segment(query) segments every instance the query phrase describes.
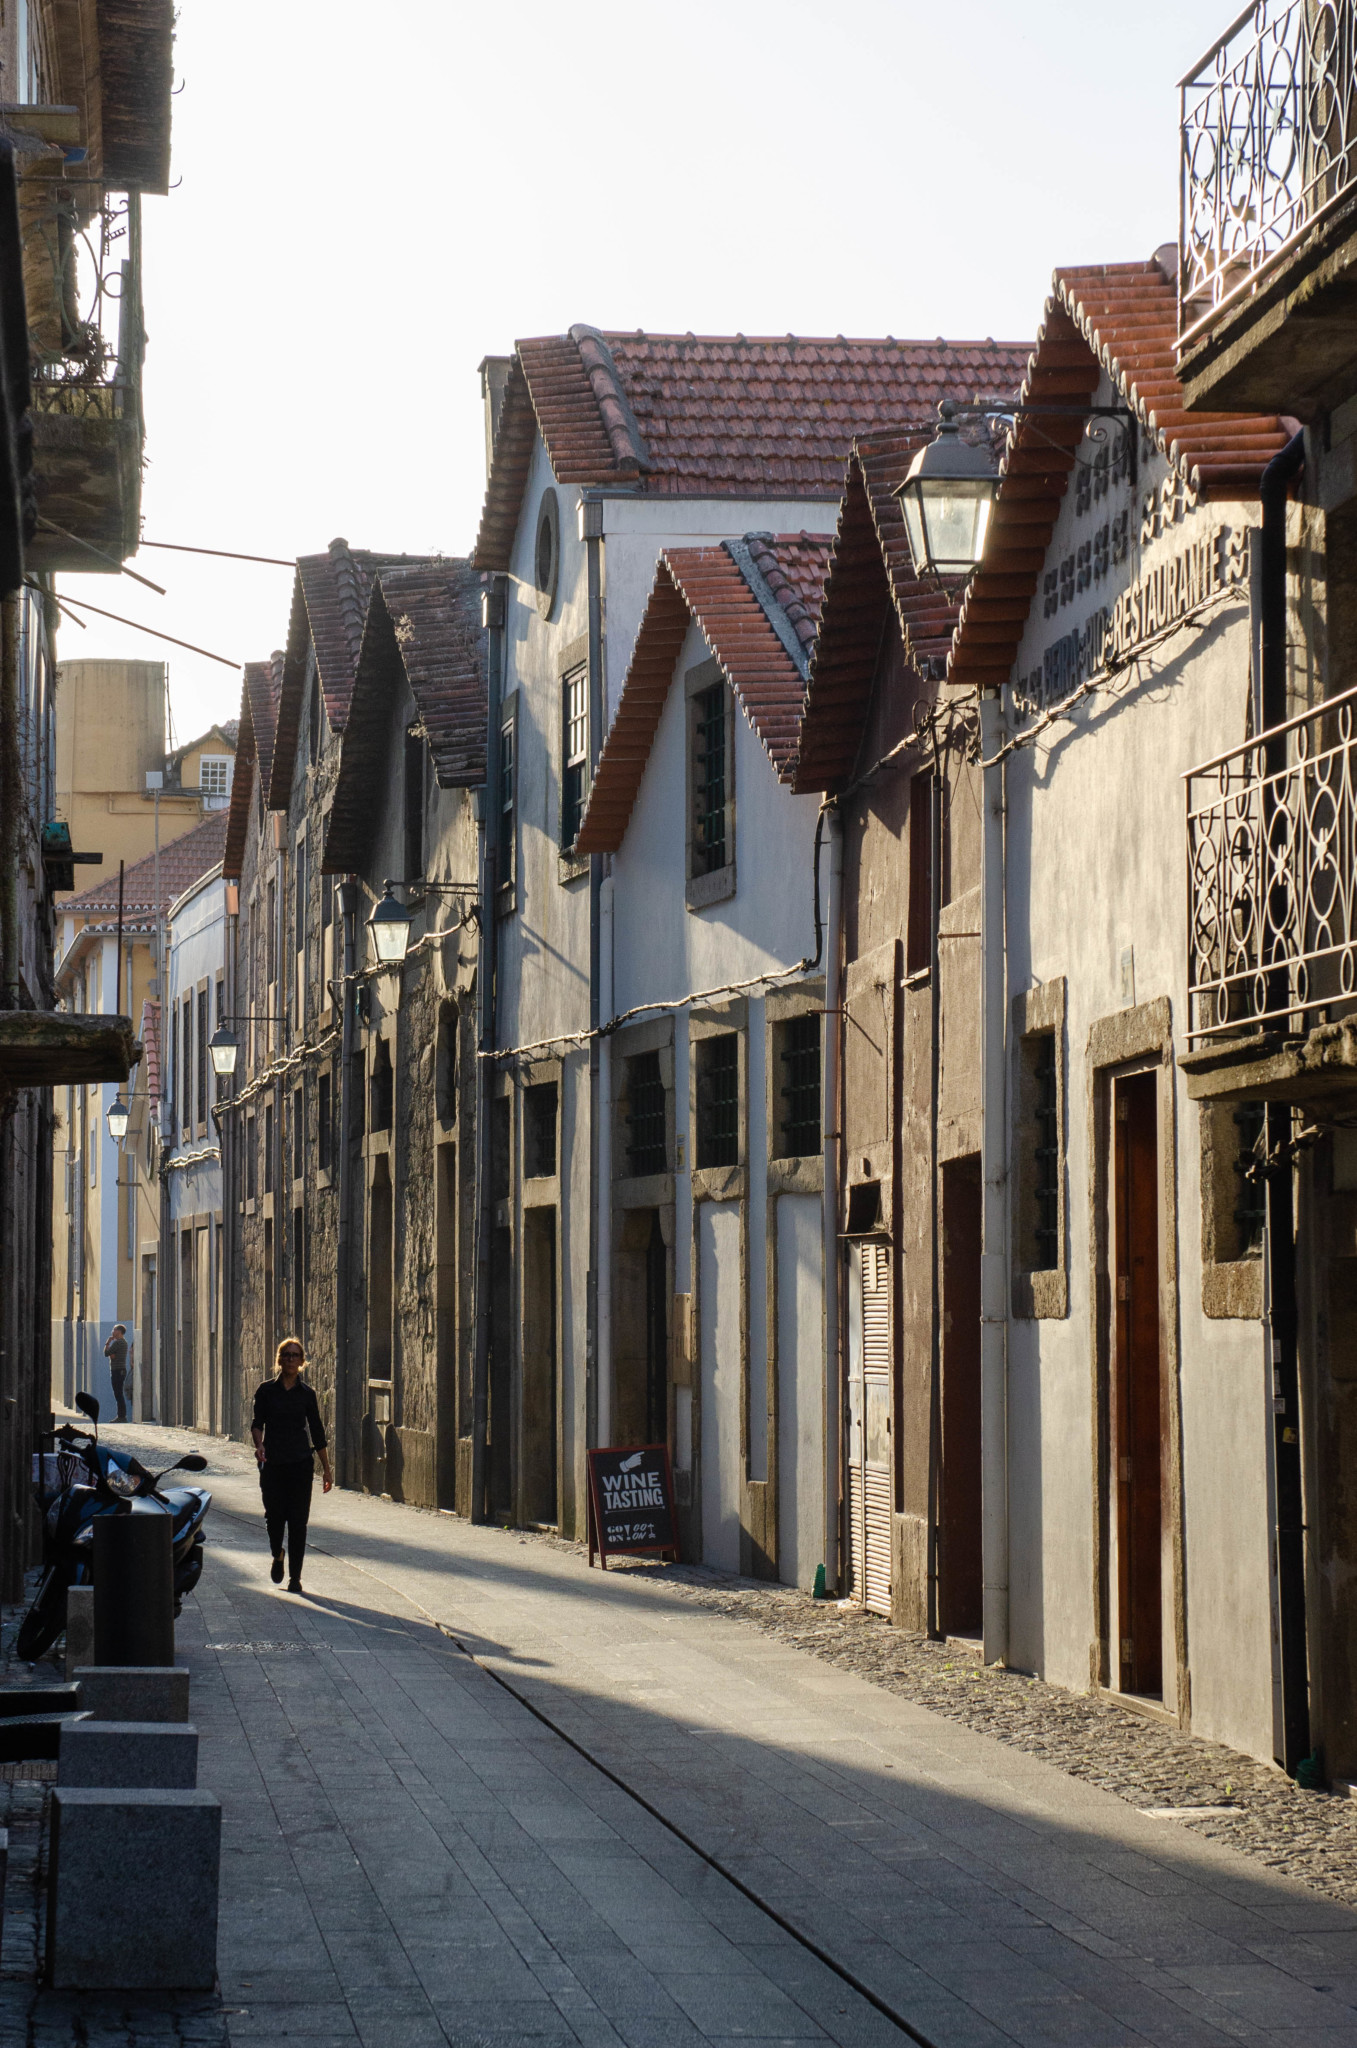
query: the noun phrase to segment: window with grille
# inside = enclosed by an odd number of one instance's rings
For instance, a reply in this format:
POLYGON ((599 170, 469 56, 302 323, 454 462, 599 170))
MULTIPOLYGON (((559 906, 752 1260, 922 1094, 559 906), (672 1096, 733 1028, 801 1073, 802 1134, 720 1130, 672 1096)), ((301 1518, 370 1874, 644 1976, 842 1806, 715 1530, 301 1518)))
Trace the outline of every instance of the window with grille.
POLYGON ((1233 1215, 1236 1232, 1236 1257, 1243 1258, 1261 1254, 1266 1218, 1266 1190, 1262 1166, 1265 1155, 1265 1108, 1262 1102, 1245 1102, 1233 1113, 1232 1122, 1237 1135, 1237 1150, 1234 1161, 1237 1195, 1233 1215))
POLYGON ((780 1079, 779 1156, 794 1157, 816 1154, 821 1150, 821 1021, 818 1012, 793 1018, 782 1025, 779 1064, 780 1079))
POLYGON ((523 1103, 524 1118, 523 1133, 525 1178, 553 1177, 557 1169, 557 1114, 558 1090, 555 1081, 530 1085, 524 1090, 523 1103))
POLYGON ((727 866, 727 693, 725 684, 719 681, 693 698, 693 871, 696 876, 715 872, 727 866))
POLYGON ((274 1107, 271 1102, 265 1105, 263 1124, 263 1140, 264 1194, 272 1194, 274 1185, 274 1107))
POLYGON ((631 1176, 650 1175, 667 1171, 666 1101, 658 1051, 633 1056, 627 1063, 626 1146, 628 1171, 631 1176))
POLYGON ((253 1114, 246 1117, 245 1160, 246 1184, 246 1198, 251 1201, 257 1200, 258 1190, 258 1130, 257 1119, 253 1114))
POLYGON ((1032 1270, 1052 1270, 1059 1264, 1059 1119, 1055 1033, 1042 1033, 1029 1041, 1032 1061, 1034 1140, 1033 1148, 1035 1213, 1033 1227, 1034 1254, 1032 1270))
POLYGON ((697 1044, 697 1164, 699 1168, 732 1166, 739 1163, 739 1039, 734 1032, 700 1039, 697 1044))
POLYGON ((305 1152, 305 1126, 304 1095, 302 1087, 297 1087, 292 1094, 292 1177, 294 1181, 302 1179, 304 1174, 305 1152))
POLYGON ((329 1068, 321 1070, 317 1078, 317 1104, 316 1109, 317 1133, 317 1164, 320 1172, 329 1172, 332 1166, 333 1152, 333 1083, 329 1068))
POLYGON ((561 785, 561 847, 567 851, 572 848, 579 832, 585 800, 588 753, 588 691, 587 670, 582 667, 563 678, 562 780, 561 785))

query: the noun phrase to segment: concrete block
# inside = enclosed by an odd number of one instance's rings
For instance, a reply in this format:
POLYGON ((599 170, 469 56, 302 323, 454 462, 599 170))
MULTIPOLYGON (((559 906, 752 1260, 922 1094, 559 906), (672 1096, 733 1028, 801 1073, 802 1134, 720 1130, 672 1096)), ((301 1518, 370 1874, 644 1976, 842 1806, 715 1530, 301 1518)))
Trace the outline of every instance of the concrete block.
POLYGON ((65 1642, 65 1676, 72 1679, 79 1667, 91 1665, 94 1660, 94 1591, 93 1586, 70 1586, 67 1595, 67 1618, 65 1642))
POLYGON ((79 1667, 74 1674, 81 1688, 81 1707, 97 1720, 114 1721, 187 1722, 189 1715, 189 1672, 185 1668, 156 1666, 85 1666, 79 1667))
POLYGON ((222 1808, 207 1790, 111 1789, 56 1786, 52 1796, 46 1956, 48 1982, 57 1989, 210 1990, 215 1983, 222 1808))
POLYGON ((96 1720, 91 1718, 67 1721, 62 1725, 58 1753, 58 1784, 83 1787, 189 1789, 196 1787, 198 1730, 188 1723, 96 1720))

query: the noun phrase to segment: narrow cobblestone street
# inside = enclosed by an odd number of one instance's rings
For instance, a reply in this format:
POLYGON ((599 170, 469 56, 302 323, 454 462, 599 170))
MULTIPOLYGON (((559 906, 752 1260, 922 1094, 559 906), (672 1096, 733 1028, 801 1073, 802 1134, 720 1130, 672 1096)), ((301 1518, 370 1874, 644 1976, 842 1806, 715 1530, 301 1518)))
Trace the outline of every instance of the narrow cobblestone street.
MULTIPOLYGON (((262 2042, 425 2044, 620 2042, 650 2048, 715 2040, 873 2042, 912 2037, 947 2048, 997 2044, 1357 2044, 1357 1914, 1286 1870, 1256 1765, 1019 1680, 972 1676, 962 1658, 780 1594, 688 1573, 592 1572, 574 1548, 340 1492, 316 1500, 304 1601, 269 1585, 253 1464, 241 1447, 208 1440, 214 1501, 208 1569, 179 1629, 203 1742, 199 1780, 225 1804, 220 2018, 209 2009, 103 2013, 100 2001, 17 2010, 24 1967, 22 1840, 11 1873, 4 2012, 6 2038, 136 2042, 144 2036, 262 2042), (1253 1830, 1252 1856, 1144 1810, 1237 1799, 1253 1830)), ((1285 1788, 1300 1812, 1330 1815, 1327 1837, 1302 1818, 1300 1864, 1342 1891, 1352 1808, 1285 1788)), ((33 1837, 38 1787, 19 1784, 9 1798, 33 1837)), ((181 1435, 155 1432, 157 1457, 181 1435)))

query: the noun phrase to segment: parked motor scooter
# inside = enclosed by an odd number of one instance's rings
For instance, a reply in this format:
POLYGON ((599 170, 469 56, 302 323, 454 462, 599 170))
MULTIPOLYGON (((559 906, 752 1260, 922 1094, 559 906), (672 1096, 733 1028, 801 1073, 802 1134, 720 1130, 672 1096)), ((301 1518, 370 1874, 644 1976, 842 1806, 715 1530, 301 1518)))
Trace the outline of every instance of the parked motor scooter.
POLYGON ((203 1566, 204 1524, 212 1494, 201 1487, 163 1487, 162 1482, 173 1471, 197 1472, 205 1469, 206 1459, 190 1452, 159 1473, 149 1472, 131 1454, 102 1447, 98 1441, 99 1404, 91 1395, 79 1393, 75 1402, 94 1425, 91 1433, 67 1424, 52 1433, 53 1449, 34 1454, 34 1493, 43 1517, 43 1572, 36 1595, 20 1629, 15 1650, 27 1662, 41 1656, 65 1629, 68 1587, 92 1583, 93 1522, 106 1513, 152 1513, 171 1515, 175 1616, 181 1611, 183 1597, 197 1584, 203 1566))

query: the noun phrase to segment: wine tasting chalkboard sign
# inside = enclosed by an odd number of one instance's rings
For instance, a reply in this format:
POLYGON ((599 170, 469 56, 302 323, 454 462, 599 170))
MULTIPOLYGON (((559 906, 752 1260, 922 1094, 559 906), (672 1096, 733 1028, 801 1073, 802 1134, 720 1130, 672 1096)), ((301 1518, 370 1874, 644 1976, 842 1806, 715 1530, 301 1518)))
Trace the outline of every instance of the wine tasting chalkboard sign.
POLYGON ((604 1570, 610 1554, 668 1553, 677 1562, 678 1553, 672 1478, 668 1448, 662 1445, 599 1448, 588 1450, 590 1565, 597 1549, 604 1570))

